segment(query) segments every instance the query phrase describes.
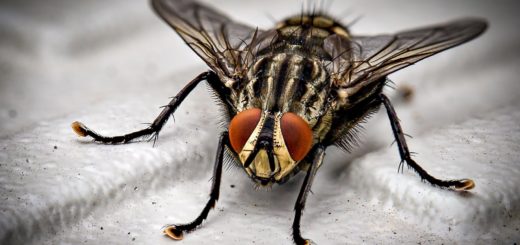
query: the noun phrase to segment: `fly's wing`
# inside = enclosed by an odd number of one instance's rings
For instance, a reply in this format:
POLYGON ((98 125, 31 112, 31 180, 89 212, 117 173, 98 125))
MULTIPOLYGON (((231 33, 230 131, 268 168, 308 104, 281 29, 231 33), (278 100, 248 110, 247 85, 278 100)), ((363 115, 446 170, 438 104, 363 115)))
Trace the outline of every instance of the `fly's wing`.
POLYGON ((194 1, 186 0, 152 0, 152 5, 155 10, 182 38, 190 47, 194 51, 205 61, 210 68, 218 74, 227 76, 229 78, 234 77, 237 73, 242 71, 248 60, 250 60, 252 55, 250 51, 255 44, 255 41, 260 33, 257 29, 235 22, 226 16, 206 6, 194 1))
POLYGON ((463 19, 440 25, 427 27, 419 29, 401 32, 394 35, 362 36, 354 37, 350 40, 338 35, 334 35, 327 38, 324 43, 325 50, 331 55, 333 60, 329 66, 329 71, 336 80, 336 85, 343 88, 361 87, 369 84, 391 73, 415 63, 425 58, 470 40, 476 37, 484 31, 487 27, 486 21, 478 19, 463 19))

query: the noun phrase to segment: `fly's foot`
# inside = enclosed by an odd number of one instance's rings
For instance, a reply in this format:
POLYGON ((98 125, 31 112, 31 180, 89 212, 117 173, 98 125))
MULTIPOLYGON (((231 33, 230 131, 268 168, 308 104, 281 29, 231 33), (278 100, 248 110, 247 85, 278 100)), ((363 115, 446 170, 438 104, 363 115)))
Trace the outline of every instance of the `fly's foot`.
POLYGON ((309 239, 304 239, 303 244, 304 245, 316 245, 316 243, 309 239))
POLYGON ((473 180, 469 179, 463 179, 455 181, 456 182, 453 186, 454 190, 459 191, 466 191, 474 188, 475 186, 475 184, 473 180))
POLYGON ((73 130, 78 136, 85 137, 89 134, 87 134, 88 129, 83 123, 76 121, 72 123, 71 126, 73 130))
POLYGON ((167 226, 163 231, 165 235, 174 240, 182 240, 183 238, 183 231, 179 229, 174 225, 169 225, 171 226, 167 226))
POLYGON ((316 245, 316 243, 309 239, 304 238, 300 237, 294 237, 294 241, 296 245, 316 245))

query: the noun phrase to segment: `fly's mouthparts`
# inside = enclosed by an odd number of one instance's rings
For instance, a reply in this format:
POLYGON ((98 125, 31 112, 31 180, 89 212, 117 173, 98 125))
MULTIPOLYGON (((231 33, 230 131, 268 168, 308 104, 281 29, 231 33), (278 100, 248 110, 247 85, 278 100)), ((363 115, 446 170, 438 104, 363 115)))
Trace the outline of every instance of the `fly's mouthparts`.
POLYGON ((257 183, 264 187, 272 185, 274 183, 275 183, 274 177, 270 177, 266 178, 257 176, 253 176, 252 179, 257 183))

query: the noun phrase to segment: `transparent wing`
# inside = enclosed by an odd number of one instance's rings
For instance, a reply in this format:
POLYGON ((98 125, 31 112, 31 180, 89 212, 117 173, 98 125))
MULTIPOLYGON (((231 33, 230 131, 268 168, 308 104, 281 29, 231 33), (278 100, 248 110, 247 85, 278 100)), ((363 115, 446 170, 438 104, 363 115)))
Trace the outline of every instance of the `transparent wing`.
POLYGON ((206 6, 194 1, 186 0, 152 0, 152 5, 155 10, 182 38, 210 67, 213 70, 221 75, 232 77, 242 70, 242 69, 252 57, 251 51, 258 36, 261 32, 254 28, 235 22, 226 16, 206 6))
POLYGON ((340 81, 336 81, 338 86, 345 87, 362 86, 378 80, 378 79, 430 56, 470 40, 476 37, 486 29, 487 25, 486 21, 478 19, 463 19, 440 25, 397 33, 396 35, 360 36, 354 37, 350 40, 338 35, 334 35, 326 39, 324 44, 327 51, 333 58, 328 70, 340 81))

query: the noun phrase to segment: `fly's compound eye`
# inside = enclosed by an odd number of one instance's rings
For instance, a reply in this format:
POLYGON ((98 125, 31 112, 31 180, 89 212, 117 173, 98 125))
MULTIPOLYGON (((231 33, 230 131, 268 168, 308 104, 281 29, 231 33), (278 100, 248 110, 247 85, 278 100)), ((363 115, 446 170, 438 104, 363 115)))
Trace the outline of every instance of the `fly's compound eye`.
POLYGON ((257 108, 251 108, 243 111, 237 114, 231 121, 229 127, 229 134, 230 142, 232 147, 236 153, 240 153, 244 146, 255 129, 261 118, 261 110, 257 108))
POLYGON ((289 153, 294 161, 299 161, 303 159, 307 154, 311 148, 313 139, 313 135, 312 131, 307 122, 297 115, 293 113, 289 112, 284 114, 283 114, 280 120, 280 124, 283 137, 289 153))

